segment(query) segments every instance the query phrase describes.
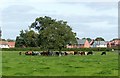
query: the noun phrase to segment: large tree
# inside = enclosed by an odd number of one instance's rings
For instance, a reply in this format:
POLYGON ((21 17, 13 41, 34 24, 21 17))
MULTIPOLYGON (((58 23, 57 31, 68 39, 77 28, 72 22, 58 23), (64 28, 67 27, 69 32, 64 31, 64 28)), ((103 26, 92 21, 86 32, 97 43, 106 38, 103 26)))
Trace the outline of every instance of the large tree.
POLYGON ((46 16, 44 17, 40 17, 35 19, 35 22, 32 23, 30 27, 31 28, 36 29, 34 30, 38 31, 39 35, 38 37, 39 41, 38 39, 39 46, 43 48, 44 49, 50 50, 51 49, 59 49, 59 52, 62 48, 66 47, 66 45, 70 43, 71 44, 72 44, 76 43, 76 39, 75 37, 76 35, 73 31, 72 33, 72 28, 68 25, 66 21, 61 20, 57 21, 56 19, 52 19, 51 17, 46 16))

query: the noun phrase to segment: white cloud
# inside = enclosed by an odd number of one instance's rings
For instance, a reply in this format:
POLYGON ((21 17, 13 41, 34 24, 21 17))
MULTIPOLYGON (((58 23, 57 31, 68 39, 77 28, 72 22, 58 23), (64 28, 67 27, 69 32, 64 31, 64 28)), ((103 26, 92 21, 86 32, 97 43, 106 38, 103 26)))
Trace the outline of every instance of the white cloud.
POLYGON ((57 0, 60 2, 118 2, 120 0, 57 0))
POLYGON ((93 22, 84 24, 90 26, 91 28, 95 28, 98 29, 96 28, 101 29, 104 28, 102 29, 108 29, 112 27, 118 28, 117 27, 117 23, 116 26, 108 23, 109 22, 104 21, 102 22, 94 22, 96 23, 93 22), (109 28, 107 28, 107 27, 108 27, 109 28))
MULTIPOLYGON (((2 0, 0 4, 0 13, 2 13, 2 15, 0 15, 3 19, 0 18, 2 21, 2 23, 0 23, 1 26, 5 26, 2 29, 4 30, 3 34, 8 34, 8 32, 11 36, 11 38, 15 38, 16 35, 18 35, 19 31, 23 28, 24 29, 33 22, 36 17, 44 16, 47 15, 57 19, 58 20, 60 19, 68 21, 68 24, 71 25, 71 26, 76 33, 77 31, 78 36, 83 37, 83 36, 94 37, 98 35, 105 36, 107 39, 112 37, 116 36, 116 34, 112 35, 108 35, 108 32, 112 32, 109 34, 116 33, 117 33, 117 22, 118 12, 116 6, 117 6, 117 2, 113 3, 115 4, 113 6, 110 2, 108 7, 107 4, 107 2, 103 1, 104 5, 103 9, 102 6, 96 4, 90 3, 83 3, 79 2, 80 0, 42 0, 18 0, 2 0), (92 35, 94 32, 97 35, 92 35), (9 28, 8 25, 7 24, 9 24, 9 28), (18 29, 16 27, 17 25, 18 29), (12 29, 10 29, 11 26, 12 29), (105 7, 106 5, 107 7, 105 7), (18 28, 20 27, 20 29, 18 28), (92 34, 90 34, 91 32, 92 34), (91 5, 88 5, 89 4, 91 5), (13 22, 15 23, 12 23, 13 22), (12 32, 13 31, 15 32, 12 32), (16 31, 16 34, 15 33, 16 31)), ((6 38, 9 37, 5 35, 2 37, 6 38)), ((101 4, 103 3, 99 3, 97 4, 101 4)))

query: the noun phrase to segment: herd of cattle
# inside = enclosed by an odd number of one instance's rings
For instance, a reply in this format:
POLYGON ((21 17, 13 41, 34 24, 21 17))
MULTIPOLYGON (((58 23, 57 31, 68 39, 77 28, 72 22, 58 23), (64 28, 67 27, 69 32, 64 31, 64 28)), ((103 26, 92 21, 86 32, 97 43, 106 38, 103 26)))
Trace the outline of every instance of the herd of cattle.
MULTIPOLYGON (((49 56, 60 56, 73 55, 94 55, 94 52, 91 51, 87 52, 82 51, 82 52, 69 51, 65 52, 48 52, 50 51, 46 52, 42 51, 44 52, 39 52, 29 51, 24 53, 26 55, 31 55, 35 56, 36 55, 49 56)), ((106 55, 106 52, 102 52, 101 55, 106 55)), ((23 52, 19 52, 19 55, 23 54, 21 53, 23 52)))

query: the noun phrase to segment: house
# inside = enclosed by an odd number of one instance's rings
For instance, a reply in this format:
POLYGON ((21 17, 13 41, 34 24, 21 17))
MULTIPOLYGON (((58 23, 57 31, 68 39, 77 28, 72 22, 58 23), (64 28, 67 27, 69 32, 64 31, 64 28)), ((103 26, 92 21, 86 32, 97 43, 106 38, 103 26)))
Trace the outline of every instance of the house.
POLYGON ((116 38, 114 39, 109 42, 108 42, 107 46, 111 48, 112 47, 116 47, 120 46, 120 38, 116 38))
POLYGON ((0 41, 0 48, 14 48, 15 46, 15 42, 10 42, 4 41, 0 41))
POLYGON ((5 41, 0 41, 0 48, 9 48, 8 43, 5 41))
POLYGON ((14 48, 15 46, 15 42, 8 42, 9 49, 10 48, 14 48))
POLYGON ((90 44, 87 39, 82 39, 84 40, 80 39, 77 39, 77 44, 71 45, 72 44, 67 45, 67 48, 89 48, 90 46, 90 44))
POLYGON ((90 43, 92 48, 101 47, 102 48, 106 48, 107 46, 107 41, 93 41, 90 43))

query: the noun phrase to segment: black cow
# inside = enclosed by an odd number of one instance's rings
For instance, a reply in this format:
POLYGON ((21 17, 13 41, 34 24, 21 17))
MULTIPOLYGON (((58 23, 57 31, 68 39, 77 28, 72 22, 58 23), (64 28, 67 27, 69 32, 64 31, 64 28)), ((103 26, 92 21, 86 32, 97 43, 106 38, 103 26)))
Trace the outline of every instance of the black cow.
POLYGON ((65 51, 65 55, 68 55, 67 51, 66 53, 65 51))
POLYGON ((35 55, 39 55, 39 52, 32 52, 33 57, 35 55))
POLYGON ((50 55, 49 54, 48 52, 43 52, 45 51, 41 52, 41 55, 46 56, 50 55))
POLYGON ((59 56, 61 54, 59 52, 55 52, 55 55, 59 56))
POLYGON ((50 56, 54 55, 52 54, 54 53, 49 51, 48 54, 50 56))
POLYGON ((85 55, 85 52, 81 52, 78 54, 82 55, 85 55))
POLYGON ((65 55, 65 52, 59 52, 60 55, 63 56, 65 55))
POLYGON ((86 54, 88 55, 93 55, 93 52, 91 51, 86 54))
POLYGON ((25 52, 25 55, 32 55, 32 51, 27 51, 29 52, 25 52))
POLYGON ((79 53, 76 51, 75 50, 74 55, 77 55, 79 53))
POLYGON ((23 54, 21 53, 23 52, 19 52, 19 55, 23 54))
POLYGON ((106 55, 106 52, 102 52, 101 55, 106 55))

